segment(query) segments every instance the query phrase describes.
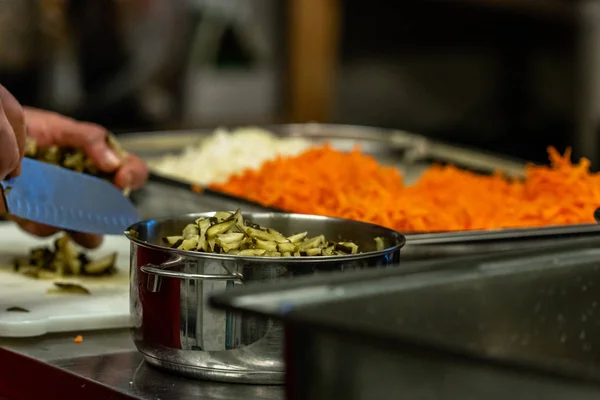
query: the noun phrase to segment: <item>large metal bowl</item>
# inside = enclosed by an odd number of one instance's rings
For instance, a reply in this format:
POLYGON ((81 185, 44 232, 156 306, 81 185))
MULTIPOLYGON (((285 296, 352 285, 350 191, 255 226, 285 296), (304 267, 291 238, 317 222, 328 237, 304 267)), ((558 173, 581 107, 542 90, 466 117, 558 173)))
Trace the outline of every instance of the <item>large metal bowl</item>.
POLYGON ((185 225, 202 216, 211 216, 215 213, 187 214, 177 218, 144 221, 131 226, 126 233, 131 242, 130 299, 134 343, 149 364, 187 376, 218 381, 269 384, 280 384, 284 382, 284 366, 282 354, 283 331, 281 325, 270 320, 215 310, 208 305, 207 297, 238 285, 331 271, 343 271, 397 265, 400 260, 400 250, 406 240, 398 232, 379 226, 355 221, 317 216, 279 213, 244 213, 243 217, 255 223, 273 228, 285 234, 306 231, 312 236, 322 234, 331 240, 350 240, 357 244, 363 253, 345 256, 319 257, 244 257, 183 251, 166 247, 160 242, 163 236, 180 234, 185 225), (382 237, 389 247, 378 252, 375 248, 374 237, 382 237))

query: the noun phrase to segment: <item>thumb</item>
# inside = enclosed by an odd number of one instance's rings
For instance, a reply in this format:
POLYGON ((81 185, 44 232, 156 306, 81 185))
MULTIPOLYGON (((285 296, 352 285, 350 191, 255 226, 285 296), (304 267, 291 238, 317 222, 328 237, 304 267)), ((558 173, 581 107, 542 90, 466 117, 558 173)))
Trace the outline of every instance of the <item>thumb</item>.
MULTIPOLYGON (((14 134, 15 143, 18 149, 18 159, 15 161, 20 161, 25 153, 26 131, 26 127, 22 108, 18 101, 4 87, 0 85, 0 112, 2 113, 6 123, 12 128, 12 134, 14 134)), ((19 175, 20 171, 20 162, 18 163, 10 174, 14 176, 19 175)), ((9 145, 4 143, 2 150, 9 150, 9 145)))

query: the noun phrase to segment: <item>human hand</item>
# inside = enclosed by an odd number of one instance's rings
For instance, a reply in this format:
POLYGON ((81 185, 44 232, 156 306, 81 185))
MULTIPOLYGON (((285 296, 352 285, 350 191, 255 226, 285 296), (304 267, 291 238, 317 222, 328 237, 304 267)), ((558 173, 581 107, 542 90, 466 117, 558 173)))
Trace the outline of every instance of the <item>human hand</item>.
POLYGON ((20 165, 25 151, 26 133, 26 127, 24 121, 23 110, 18 102, 4 87, 0 85, 0 181, 9 176, 17 176, 20 172, 20 165))
MULTIPOLYGON (((49 146, 54 145, 81 148, 101 171, 115 174, 115 185, 122 189, 136 189, 142 186, 147 180, 148 172, 146 165, 139 157, 129 154, 124 158, 109 146, 107 139, 108 132, 101 126, 90 123, 77 121, 68 117, 52 112, 32 108, 24 107, 25 124, 27 128, 28 136, 35 140, 38 146, 49 146)), ((43 237, 53 235, 61 229, 12 217, 22 229, 34 235, 43 237)), ((73 239, 82 246, 89 248, 97 248, 102 242, 102 237, 94 235, 76 232, 69 232, 73 239)))

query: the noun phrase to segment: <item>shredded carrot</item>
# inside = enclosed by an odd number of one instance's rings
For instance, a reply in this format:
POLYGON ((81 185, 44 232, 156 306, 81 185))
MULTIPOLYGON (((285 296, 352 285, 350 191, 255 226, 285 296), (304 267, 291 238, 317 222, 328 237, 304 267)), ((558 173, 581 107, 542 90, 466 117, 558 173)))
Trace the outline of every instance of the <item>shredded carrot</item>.
POLYGON ((510 179, 498 172, 490 176, 477 174, 451 166, 431 166, 413 186, 404 185, 401 174, 396 168, 379 165, 375 159, 362 153, 356 147, 352 152, 344 153, 327 145, 310 149, 295 157, 281 157, 265 163, 257 170, 247 170, 224 183, 210 186, 214 189, 288 211, 353 219, 374 223, 404 232, 427 231, 445 231, 523 227, 533 227, 594 222, 593 213, 600 204, 600 174, 589 172, 590 162, 584 158, 574 165, 570 160, 571 152, 568 148, 563 156, 554 148, 548 148, 550 166, 527 165, 524 179, 510 179))
POLYGON ((80 335, 79 335, 75 337, 74 342, 74 343, 79 344, 81 344, 83 341, 83 337, 80 335))

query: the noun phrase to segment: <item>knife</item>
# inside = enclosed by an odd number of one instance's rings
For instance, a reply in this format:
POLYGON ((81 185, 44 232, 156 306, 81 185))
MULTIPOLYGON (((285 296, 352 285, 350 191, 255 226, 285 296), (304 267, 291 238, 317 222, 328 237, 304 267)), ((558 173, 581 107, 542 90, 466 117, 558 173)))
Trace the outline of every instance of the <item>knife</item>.
POLYGON ((138 212, 133 204, 111 183, 99 178, 28 158, 23 158, 20 176, 3 181, 0 188, 0 215, 6 213, 25 219, 67 230, 97 234, 122 234, 126 228, 140 220, 138 212))

